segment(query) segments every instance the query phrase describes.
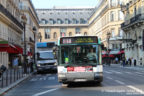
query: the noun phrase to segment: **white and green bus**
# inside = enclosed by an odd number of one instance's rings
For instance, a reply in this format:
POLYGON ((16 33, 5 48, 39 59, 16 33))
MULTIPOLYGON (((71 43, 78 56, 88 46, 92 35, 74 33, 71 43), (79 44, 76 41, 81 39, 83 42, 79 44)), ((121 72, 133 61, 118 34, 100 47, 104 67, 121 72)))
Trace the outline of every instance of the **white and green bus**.
POLYGON ((102 62, 101 47, 101 43, 97 36, 76 36, 72 37, 61 37, 58 44, 58 69, 57 67, 58 71, 58 81, 61 83, 67 84, 73 82, 81 82, 94 81, 99 82, 99 83, 103 81, 103 67, 102 62))

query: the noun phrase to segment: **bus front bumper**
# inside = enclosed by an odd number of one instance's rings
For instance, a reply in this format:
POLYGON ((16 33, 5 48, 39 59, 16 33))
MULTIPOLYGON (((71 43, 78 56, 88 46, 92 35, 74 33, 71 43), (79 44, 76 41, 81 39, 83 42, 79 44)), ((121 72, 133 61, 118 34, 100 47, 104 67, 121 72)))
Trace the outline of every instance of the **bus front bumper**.
POLYGON ((78 72, 74 73, 58 73, 58 80, 60 83, 64 83, 77 82, 87 82, 91 81, 102 82, 103 80, 103 73, 101 72, 94 73, 92 72, 85 73, 87 72, 83 72, 79 73, 81 72, 78 72))

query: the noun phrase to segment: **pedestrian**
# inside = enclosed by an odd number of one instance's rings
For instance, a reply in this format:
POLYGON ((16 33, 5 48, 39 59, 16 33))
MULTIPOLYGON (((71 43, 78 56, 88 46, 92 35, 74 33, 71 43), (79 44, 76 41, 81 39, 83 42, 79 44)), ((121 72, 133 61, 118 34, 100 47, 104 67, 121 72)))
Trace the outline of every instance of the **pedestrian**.
POLYGON ((136 66, 136 59, 134 59, 134 66, 136 66))
POLYGON ((118 58, 116 56, 115 61, 117 65, 118 63, 118 58))
POLYGON ((123 68, 125 65, 125 57, 123 57, 123 68))
POLYGON ((129 57, 128 62, 131 67, 131 58, 130 59, 129 57))
POLYGON ((16 68, 18 65, 18 58, 16 57, 15 56, 12 63, 14 68, 16 68))
POLYGON ((8 69, 3 65, 1 65, 0 70, 0 76, 1 78, 2 74, 8 69))

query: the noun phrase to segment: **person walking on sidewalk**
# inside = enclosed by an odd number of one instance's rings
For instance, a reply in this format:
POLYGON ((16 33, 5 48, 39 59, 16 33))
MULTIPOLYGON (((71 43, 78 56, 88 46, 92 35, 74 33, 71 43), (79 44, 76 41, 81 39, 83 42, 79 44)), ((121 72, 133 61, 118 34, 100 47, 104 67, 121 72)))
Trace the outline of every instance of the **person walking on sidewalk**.
POLYGON ((125 58, 124 56, 122 62, 123 60, 123 68, 125 65, 125 58))
POLYGON ((134 59, 134 66, 136 66, 136 59, 134 59))
POLYGON ((131 58, 130 59, 129 57, 128 62, 131 67, 131 58))

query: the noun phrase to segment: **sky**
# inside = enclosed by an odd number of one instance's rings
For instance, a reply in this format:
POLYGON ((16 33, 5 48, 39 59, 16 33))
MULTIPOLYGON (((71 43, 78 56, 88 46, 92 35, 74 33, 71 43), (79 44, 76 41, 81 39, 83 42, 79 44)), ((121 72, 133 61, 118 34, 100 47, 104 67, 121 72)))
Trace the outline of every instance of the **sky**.
POLYGON ((46 8, 44 9, 49 8, 53 8, 54 6, 57 7, 95 7, 97 5, 98 1, 101 1, 99 0, 32 0, 33 3, 35 8, 37 9, 42 8, 46 8))

